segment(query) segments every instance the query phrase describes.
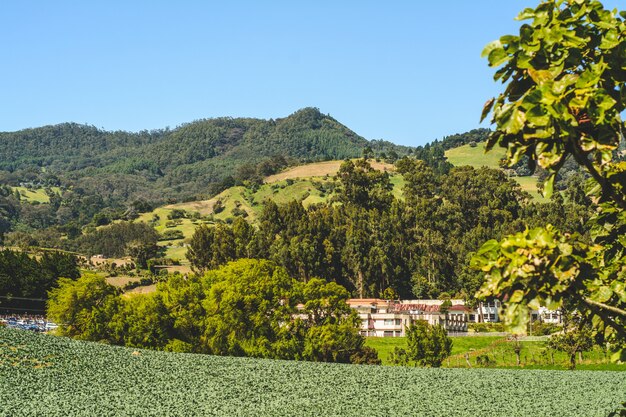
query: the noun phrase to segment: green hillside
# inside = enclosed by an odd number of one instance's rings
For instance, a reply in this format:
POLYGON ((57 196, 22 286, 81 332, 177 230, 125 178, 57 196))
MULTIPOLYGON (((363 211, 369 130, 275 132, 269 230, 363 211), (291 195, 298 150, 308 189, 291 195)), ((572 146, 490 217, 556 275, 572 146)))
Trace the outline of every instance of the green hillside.
MULTIPOLYGON (((242 216, 248 221, 254 223, 263 210, 264 202, 269 199, 279 204, 284 204, 294 200, 301 200, 304 206, 328 201, 334 194, 334 185, 333 177, 342 161, 328 161, 296 167, 272 177, 268 177, 268 182, 255 188, 237 186, 231 187, 210 199, 167 205, 141 215, 137 220, 152 224, 158 232, 162 234, 168 231, 180 231, 185 239, 192 236, 196 227, 202 224, 212 224, 217 221, 232 222, 237 216, 242 216), (176 209, 185 211, 185 217, 174 220, 168 219, 176 209), (214 209, 218 200, 223 208, 217 214, 214 209), (319 172, 325 175, 318 176, 319 172)), ((161 240, 160 245, 166 247, 166 256, 184 261, 184 239, 161 240)), ((404 181, 401 175, 390 172, 394 196, 401 198, 404 181)), ((390 170, 394 167, 388 164, 374 163, 377 168, 390 170)))
MULTIPOLYGON (((500 168, 499 162, 504 156, 504 150, 500 148, 496 148, 486 153, 484 147, 484 142, 473 147, 468 144, 447 150, 445 154, 449 162, 455 166, 461 166, 468 165, 477 168, 484 166, 496 169, 500 168)), ((547 201, 537 189, 537 181, 536 177, 516 177, 512 178, 518 182, 523 190, 528 192, 538 201, 547 201)))
POLYGON ((12 382, 0 384, 0 414, 14 417, 35 415, 58 416, 130 415, 137 416, 170 415, 219 416, 392 416, 401 415, 424 416, 564 416, 583 415, 587 417, 604 416, 616 409, 626 396, 626 374, 619 372, 505 370, 497 369, 440 369, 349 365, 282 361, 149 351, 85 342, 15 330, 0 329, 0 380, 12 382))
POLYGON ((272 173, 271 159, 280 154, 281 164, 348 158, 361 156, 363 149, 368 146, 378 153, 385 151, 404 155, 409 148, 382 141, 368 141, 334 119, 314 108, 304 108, 284 118, 266 120, 247 118, 221 118, 198 120, 175 128, 137 132, 105 131, 91 126, 69 123, 11 132, 0 132, 0 184, 18 185, 25 180, 35 183, 53 183, 76 187, 91 195, 97 195, 107 202, 126 204, 139 199, 163 204, 169 200, 182 201, 213 194, 229 186, 233 179, 244 179, 258 170, 264 176, 272 173))

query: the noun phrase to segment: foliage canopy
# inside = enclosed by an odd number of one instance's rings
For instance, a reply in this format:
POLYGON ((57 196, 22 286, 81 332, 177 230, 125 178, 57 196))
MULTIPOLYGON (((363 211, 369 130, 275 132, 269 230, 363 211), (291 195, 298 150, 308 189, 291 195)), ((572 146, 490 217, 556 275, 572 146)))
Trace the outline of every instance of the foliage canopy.
POLYGON ((485 273, 486 281, 478 294, 483 297, 497 296, 507 300, 504 318, 516 330, 523 328, 528 320, 528 309, 544 305, 554 310, 565 303, 582 316, 581 324, 591 324, 596 338, 617 343, 626 343, 626 186, 626 172, 624 126, 621 116, 626 104, 626 13, 606 10, 599 1, 553 0, 542 2, 537 8, 524 10, 517 19, 529 21, 521 26, 519 34, 504 36, 486 47, 484 53, 492 67, 498 68, 494 78, 506 84, 505 92, 486 103, 482 118, 491 113, 496 129, 488 138, 487 149, 497 145, 507 148, 508 163, 514 164, 526 155, 533 169, 537 164, 550 173, 545 186, 547 194, 551 193, 553 179, 568 158, 572 158, 589 173, 588 195, 596 206, 594 215, 587 225, 591 232, 591 242, 579 235, 564 233, 549 225, 512 235, 499 242, 494 240, 485 243, 473 260, 473 265, 485 273))

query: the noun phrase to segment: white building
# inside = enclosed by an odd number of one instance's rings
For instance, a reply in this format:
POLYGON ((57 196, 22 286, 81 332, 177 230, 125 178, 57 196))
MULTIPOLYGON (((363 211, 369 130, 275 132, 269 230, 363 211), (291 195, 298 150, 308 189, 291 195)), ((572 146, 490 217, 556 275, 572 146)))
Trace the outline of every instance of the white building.
POLYGON ((361 334, 365 336, 388 337, 394 337, 405 336, 405 328, 417 320, 423 320, 432 325, 442 325, 450 332, 466 332, 470 311, 464 304, 462 300, 451 300, 452 304, 445 313, 440 311, 442 300, 417 300, 391 301, 379 299, 349 299, 348 304, 358 312, 362 322, 361 334))
POLYGON ((498 312, 501 307, 501 303, 497 300, 493 300, 493 301, 477 303, 476 307, 469 315, 469 322, 499 322, 499 314, 498 312))
POLYGON ((550 310, 545 307, 540 307, 539 310, 533 310, 531 313, 531 318, 533 322, 538 320, 544 323, 558 324, 562 324, 563 322, 562 312, 559 310, 550 310))

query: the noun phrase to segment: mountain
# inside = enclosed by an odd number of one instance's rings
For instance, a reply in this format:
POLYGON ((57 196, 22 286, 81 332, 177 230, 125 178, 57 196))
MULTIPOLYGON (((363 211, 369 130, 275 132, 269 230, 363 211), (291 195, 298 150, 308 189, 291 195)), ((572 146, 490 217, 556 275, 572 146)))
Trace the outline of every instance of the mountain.
POLYGON ((219 118, 199 120, 175 128, 137 132, 105 131, 91 126, 68 123, 18 131, 0 133, 0 184, 18 186, 24 183, 45 186, 63 186, 83 190, 84 194, 100 196, 110 206, 112 202, 124 205, 136 200, 144 200, 156 205, 167 202, 184 201, 212 195, 241 181, 264 177, 287 166, 306 162, 359 157, 368 146, 378 153, 391 152, 401 155, 407 153, 409 148, 382 141, 368 141, 334 119, 315 108, 304 108, 284 118, 267 120, 248 118, 219 118))

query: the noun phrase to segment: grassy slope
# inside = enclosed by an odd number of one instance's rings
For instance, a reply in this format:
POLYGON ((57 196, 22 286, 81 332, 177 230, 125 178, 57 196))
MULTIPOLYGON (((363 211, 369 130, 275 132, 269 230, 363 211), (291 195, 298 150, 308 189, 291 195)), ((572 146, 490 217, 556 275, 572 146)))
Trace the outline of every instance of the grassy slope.
MULTIPOLYGON (((160 219, 154 228, 161 233, 167 230, 180 230, 186 238, 190 238, 198 224, 212 224, 204 220, 181 219, 181 225, 166 227, 168 213, 175 209, 182 209, 191 213, 196 212, 202 216, 213 215, 214 219, 224 221, 235 219, 232 212, 237 206, 248 214, 247 219, 254 223, 262 211, 264 201, 271 199, 280 204, 295 200, 303 200, 304 206, 325 201, 333 194, 322 193, 319 186, 331 181, 343 161, 324 161, 290 168, 278 174, 267 177, 264 184, 255 191, 239 186, 229 188, 210 200, 187 202, 160 207, 149 213, 142 214, 138 220, 148 222, 157 214, 160 219), (217 200, 221 200, 225 209, 217 214, 213 214, 213 207, 217 200)), ((484 154, 484 148, 480 145, 472 148, 468 145, 446 151, 446 155, 453 166, 468 165, 478 167, 485 166, 498 169, 502 152, 494 151, 484 154)), ((394 197, 401 198, 404 181, 401 175, 393 173, 394 165, 371 161, 375 169, 390 171, 394 197)), ((173 240, 159 243, 166 248, 166 256, 184 261, 186 250, 183 246, 183 240, 173 240)), ((516 181, 537 200, 546 201, 538 192, 535 177, 514 177, 516 181)))
MULTIPOLYGON (((46 192, 44 188, 33 189, 29 189, 25 187, 10 187, 14 190, 18 190, 21 196, 21 200, 33 203, 35 202, 44 204, 50 202, 50 199, 46 192)), ((51 190, 57 194, 61 192, 59 187, 52 187, 51 190)))
POLYGON ((130 415, 137 416, 161 415, 236 416, 400 416, 544 416, 605 416, 626 399, 626 373, 610 372, 578 372, 484 369, 420 369, 404 367, 381 367, 233 358, 139 350, 78 341, 20 331, 0 329, 0 380, 12 382, 0 384, 0 415, 23 416, 35 415, 58 416, 130 415))
MULTIPOLYGON (((343 162, 339 160, 327 161, 303 165, 293 167, 274 175, 269 176, 265 180, 266 183, 273 183, 287 179, 332 176, 336 174, 343 162)), ((371 166, 378 170, 394 171, 394 165, 382 162, 370 161, 371 166)))
MULTIPOLYGON (((159 219, 154 228, 161 233, 167 230, 180 230, 186 238, 190 238, 198 224, 213 224, 209 221, 203 220, 182 219, 181 224, 171 227, 166 226, 168 214, 175 209, 182 209, 191 213, 196 212, 203 216, 212 215, 215 220, 225 221, 234 219, 232 212, 237 206, 248 214, 247 219, 254 223, 262 211, 264 201, 271 199, 280 205, 295 200, 302 200, 305 206, 326 201, 333 194, 324 193, 321 189, 324 185, 330 183, 343 161, 327 161, 290 168, 281 173, 266 178, 266 182, 255 191, 241 186, 231 187, 213 198, 208 200, 187 202, 160 207, 149 213, 143 213, 137 221, 149 222, 156 215, 159 219), (217 214, 213 214, 213 207, 217 200, 221 200, 224 206, 224 210, 217 214)), ((396 197, 402 198, 403 177, 393 173, 393 166, 389 164, 371 162, 376 169, 387 170, 391 175, 391 182, 394 186, 393 193, 396 197)), ((160 246, 166 246, 166 256, 176 259, 184 260, 186 248, 182 247, 183 240, 161 241, 160 246)))
MULTIPOLYGON (((443 363, 443 367, 467 367, 464 355, 468 352, 472 366, 477 367, 476 358, 480 355, 487 355, 495 362, 494 367, 503 368, 516 367, 516 360, 511 343, 507 342, 505 338, 487 335, 483 336, 453 337, 453 346, 450 359, 443 363)), ((551 364, 551 360, 545 348, 546 341, 522 341, 521 363, 524 368, 541 369, 553 369, 562 370, 567 369, 567 356, 561 352, 554 352, 554 365, 551 364)), ((583 363, 577 366, 582 370, 599 370, 626 371, 626 364, 607 363, 602 350, 595 346, 593 351, 584 354, 583 363)), ((390 364, 389 355, 395 347, 406 348, 406 338, 379 338, 371 337, 366 339, 366 345, 375 348, 384 364, 390 364)))
MULTIPOLYGON (((475 147, 471 147, 466 145, 448 150, 445 154, 451 164, 458 166, 469 165, 477 168, 484 166, 496 169, 500 168, 499 163, 504 154, 504 150, 498 148, 486 153, 484 150, 484 144, 480 143, 475 147)), ((536 181, 536 177, 513 177, 520 185, 523 190, 528 192, 537 200, 542 202, 547 201, 537 190, 536 181)))

